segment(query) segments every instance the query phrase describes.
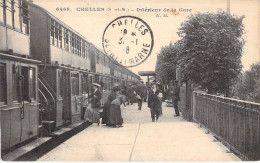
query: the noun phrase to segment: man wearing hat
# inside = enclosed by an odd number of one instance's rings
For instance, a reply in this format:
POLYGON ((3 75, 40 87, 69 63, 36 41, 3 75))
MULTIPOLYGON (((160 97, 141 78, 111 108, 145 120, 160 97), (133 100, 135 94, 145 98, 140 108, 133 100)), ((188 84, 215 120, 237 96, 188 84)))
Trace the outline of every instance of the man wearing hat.
POLYGON ((129 84, 128 88, 127 89, 127 93, 129 98, 127 102, 128 105, 129 103, 130 101, 131 106, 133 104, 134 100, 135 97, 134 92, 132 85, 133 84, 129 84))
POLYGON ((152 121, 153 122, 154 122, 156 118, 156 122, 158 119, 160 114, 161 102, 159 98, 159 94, 161 93, 159 89, 158 90, 156 82, 153 82, 152 85, 151 90, 149 90, 148 101, 148 106, 150 109, 152 121))
POLYGON ((178 102, 180 99, 179 95, 180 89, 180 87, 178 85, 178 81, 176 80, 175 79, 174 84, 172 90, 172 100, 174 105, 175 113, 174 117, 180 116, 178 108, 178 102))

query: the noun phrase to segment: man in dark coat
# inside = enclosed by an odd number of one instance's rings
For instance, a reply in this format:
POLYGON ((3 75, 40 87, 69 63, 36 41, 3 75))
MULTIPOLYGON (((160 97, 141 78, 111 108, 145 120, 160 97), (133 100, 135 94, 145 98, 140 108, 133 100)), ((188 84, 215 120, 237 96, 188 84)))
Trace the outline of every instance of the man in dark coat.
POLYGON ((138 88, 137 83, 134 83, 132 86, 133 92, 133 96, 134 94, 132 101, 133 99, 133 103, 136 103, 137 102, 136 93, 137 95, 137 90, 138 88))
POLYGON ((161 93, 159 89, 157 87, 156 83, 152 83, 152 87, 150 91, 149 89, 148 102, 148 106, 150 109, 152 121, 153 122, 155 121, 155 117, 157 122, 158 119, 160 114, 161 102, 159 99, 159 94, 161 93))
POLYGON ((136 96, 138 104, 138 110, 141 110, 142 106, 142 102, 144 97, 144 85, 142 84, 138 84, 137 87, 136 92, 136 96))
POLYGON ((126 99, 125 101, 123 101, 124 108, 126 108, 126 101, 128 101, 129 97, 128 96, 127 90, 127 86, 123 85, 121 91, 123 96, 124 95, 126 99))
POLYGON ((172 94, 173 92, 172 96, 172 100, 174 105, 175 113, 174 117, 180 116, 178 106, 178 102, 180 99, 179 95, 180 89, 179 84, 178 86, 178 82, 176 79, 174 82, 174 85, 172 89, 172 94))
POLYGON ((128 103, 129 105, 129 101, 131 105, 132 105, 134 101, 134 95, 135 97, 134 92, 134 91, 131 84, 129 84, 129 86, 127 90, 128 98, 129 96, 128 103))
POLYGON ((144 101, 145 103, 146 101, 147 100, 149 91, 151 88, 150 84, 147 82, 146 81, 145 88, 146 89, 145 92, 146 90, 144 101))

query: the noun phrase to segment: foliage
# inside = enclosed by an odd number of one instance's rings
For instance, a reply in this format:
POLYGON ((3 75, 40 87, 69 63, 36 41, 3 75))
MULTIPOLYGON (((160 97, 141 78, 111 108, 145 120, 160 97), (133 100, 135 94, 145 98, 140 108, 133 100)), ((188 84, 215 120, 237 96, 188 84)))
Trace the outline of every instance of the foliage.
POLYGON ((244 74, 240 75, 237 81, 232 90, 234 96, 238 97, 240 99, 249 101, 256 102, 260 103, 260 62, 256 63, 251 65, 251 69, 245 72, 244 74))
POLYGON ((169 81, 174 80, 175 80, 176 76, 177 60, 178 60, 177 55, 180 49, 180 46, 178 42, 173 45, 171 42, 168 46, 162 47, 160 52, 157 57, 157 61, 155 71, 157 79, 158 80, 162 83, 169 83, 169 81))
POLYGON ((198 13, 189 17, 189 19, 182 23, 178 33, 182 38, 181 43, 182 47, 178 57, 179 58, 178 63, 181 67, 185 78, 199 85, 204 89, 208 90, 208 93, 223 93, 227 95, 230 89, 230 87, 234 82, 242 68, 241 59, 244 42, 242 36, 244 32, 244 27, 242 21, 244 17, 239 17, 220 11, 216 14, 210 13, 198 13))

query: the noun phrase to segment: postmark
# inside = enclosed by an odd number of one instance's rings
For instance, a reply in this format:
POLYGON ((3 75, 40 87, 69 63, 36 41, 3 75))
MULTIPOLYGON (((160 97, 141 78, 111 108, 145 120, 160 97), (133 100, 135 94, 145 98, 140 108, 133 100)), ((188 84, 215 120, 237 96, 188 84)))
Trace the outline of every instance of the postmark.
POLYGON ((152 51, 154 43, 153 34, 151 29, 147 23, 141 19, 137 17, 133 16, 122 16, 115 19, 109 23, 105 30, 103 34, 102 42, 105 53, 114 59, 119 63, 126 67, 133 67, 139 65, 144 62, 150 55, 152 51))

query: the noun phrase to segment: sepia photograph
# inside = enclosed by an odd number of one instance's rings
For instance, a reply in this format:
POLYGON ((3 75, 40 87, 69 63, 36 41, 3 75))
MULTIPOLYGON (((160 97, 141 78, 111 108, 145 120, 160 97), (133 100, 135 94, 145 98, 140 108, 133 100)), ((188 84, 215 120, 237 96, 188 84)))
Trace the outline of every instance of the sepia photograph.
POLYGON ((46 162, 198 162, 260 161, 260 0, 131 0, 0 0, 0 104, 1 160, 9 162, 33 161, 46 162))

